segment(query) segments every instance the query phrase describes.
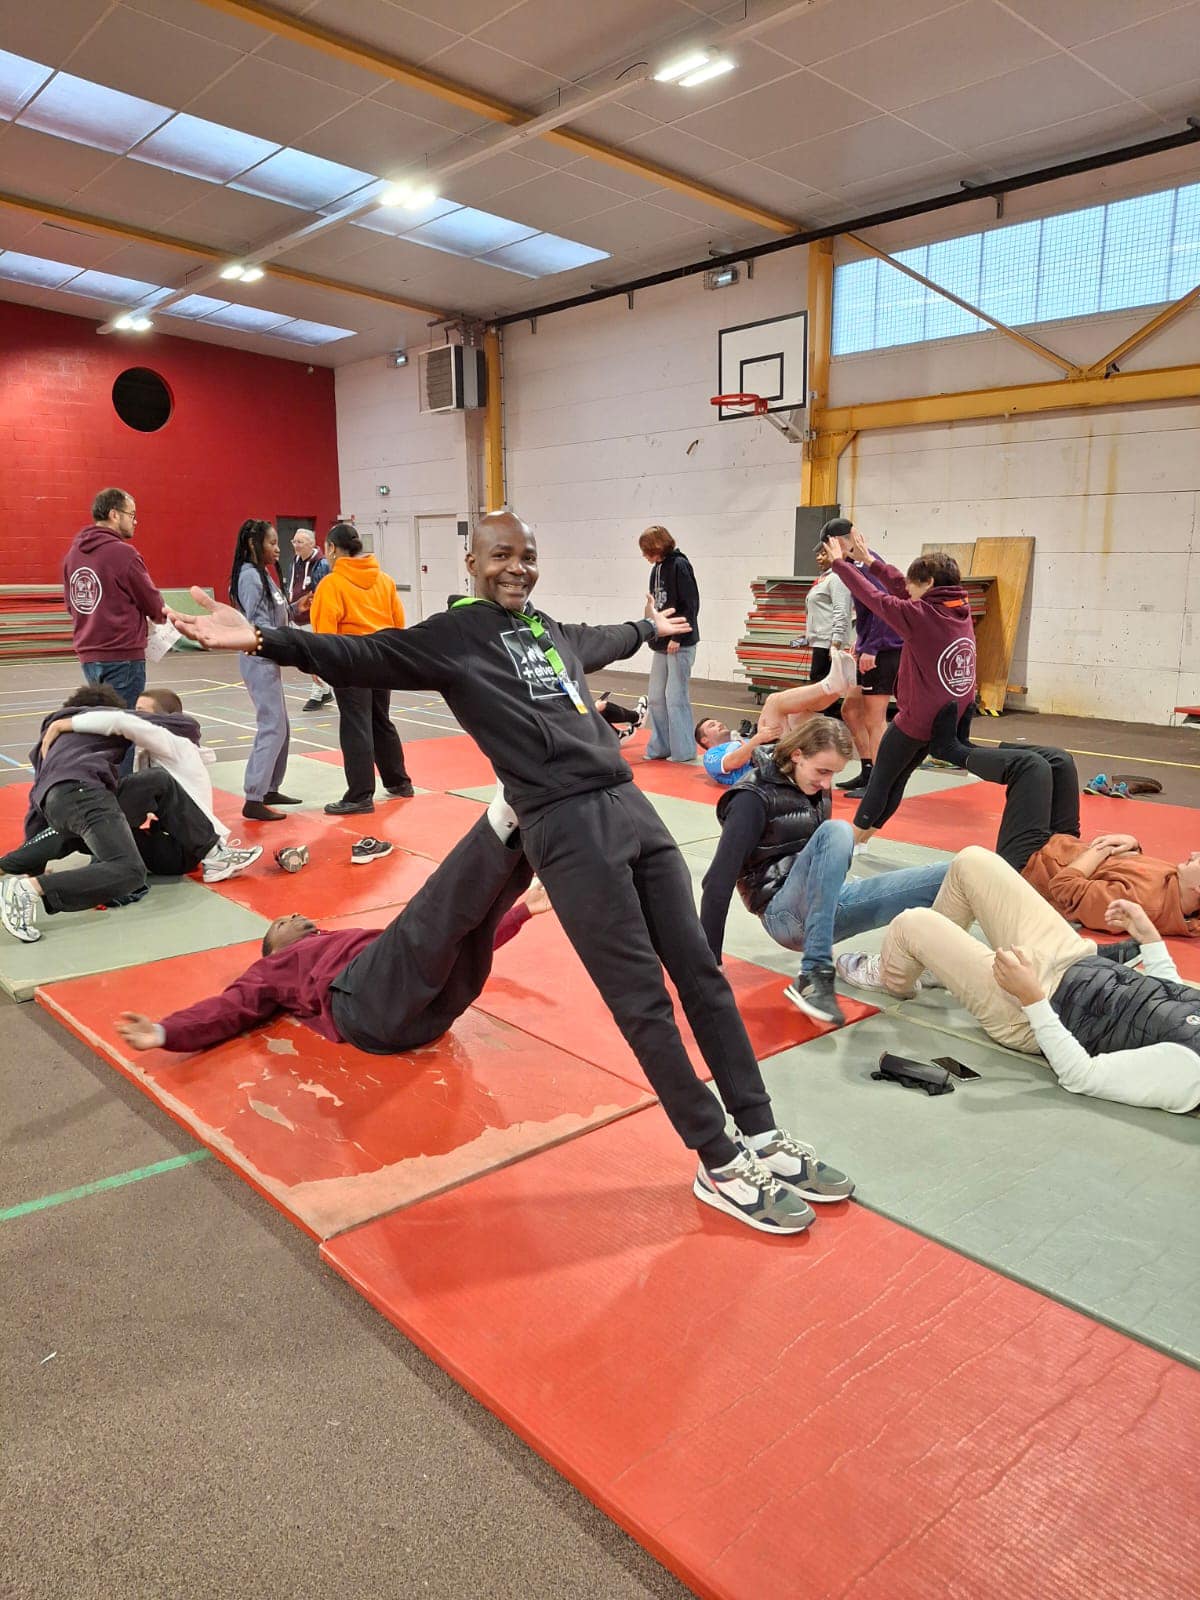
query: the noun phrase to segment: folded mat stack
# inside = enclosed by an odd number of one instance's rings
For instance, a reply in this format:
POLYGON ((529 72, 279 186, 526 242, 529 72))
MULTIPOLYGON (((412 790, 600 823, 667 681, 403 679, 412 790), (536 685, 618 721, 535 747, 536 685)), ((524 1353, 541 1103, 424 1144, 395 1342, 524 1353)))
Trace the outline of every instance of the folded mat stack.
POLYGON ((72 654, 72 629, 70 617, 64 606, 62 586, 48 584, 0 585, 0 660, 59 657, 72 654))

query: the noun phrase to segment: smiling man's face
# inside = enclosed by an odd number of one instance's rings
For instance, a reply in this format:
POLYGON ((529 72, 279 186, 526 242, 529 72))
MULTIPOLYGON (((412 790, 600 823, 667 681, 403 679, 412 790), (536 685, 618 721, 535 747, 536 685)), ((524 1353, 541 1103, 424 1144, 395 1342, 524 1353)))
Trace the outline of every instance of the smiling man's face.
POLYGON ((476 597, 492 601, 511 611, 521 612, 538 579, 536 540, 528 526, 512 513, 493 513, 479 520, 466 564, 475 581, 476 597))

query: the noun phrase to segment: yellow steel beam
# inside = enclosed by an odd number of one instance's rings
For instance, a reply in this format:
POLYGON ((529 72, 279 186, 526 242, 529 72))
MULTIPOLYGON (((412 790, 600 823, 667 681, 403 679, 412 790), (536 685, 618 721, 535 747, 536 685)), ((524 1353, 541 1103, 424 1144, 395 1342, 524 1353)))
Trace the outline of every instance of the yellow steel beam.
POLYGON ((490 327, 485 333, 484 341, 487 381, 485 424, 485 481, 486 511, 493 512, 503 509, 506 498, 501 360, 503 356, 500 331, 490 327))
MULTIPOLYGON (((432 95, 489 120, 515 127, 534 119, 531 113, 520 107, 363 42, 314 21, 287 13, 263 0, 199 0, 202 4, 351 64, 432 95)), ((799 230, 799 222, 791 219, 620 149, 565 128, 556 128, 539 136, 582 155, 698 199, 728 213, 784 236, 799 230)))
POLYGON ((801 503, 805 505, 830 505, 838 503, 839 464, 841 456, 854 439, 856 430, 823 430, 805 443, 804 478, 804 491, 801 503))
MULTIPOLYGON (((815 432, 823 427, 823 410, 828 400, 831 341, 833 268, 833 240, 824 240, 809 245, 806 250, 808 366, 807 418, 809 429, 815 432)), ((837 460, 835 455, 831 469, 822 453, 812 447, 816 440, 808 440, 803 450, 800 504, 805 505, 831 504, 837 497, 827 495, 831 475, 836 490, 837 460)))
MULTIPOLYGON (((62 221, 100 235, 123 241, 147 244, 180 254, 212 262, 228 261, 232 255, 230 251, 127 224, 7 192, 0 192, 0 206, 45 219, 62 221)), ((273 278, 351 295, 437 318, 448 316, 446 310, 382 291, 353 284, 276 263, 264 264, 264 271, 273 278)))
POLYGON ((1116 374, 1106 378, 1080 378, 834 407, 822 413, 822 430, 834 434, 850 430, 862 431, 995 418, 1008 418, 1059 410, 1091 408, 1200 397, 1200 364, 1116 374))
POLYGON ((1003 335, 1038 357, 1056 366, 1069 377, 1079 376, 1081 370, 1077 364, 1059 355, 1041 343, 1015 330, 927 277, 904 264, 856 234, 849 233, 844 236, 863 252, 876 258, 986 323, 1003 335))
POLYGON ((1085 369, 1082 375, 1086 377, 1102 377, 1108 372, 1110 367, 1189 309, 1200 300, 1200 284, 1165 308, 1094 364, 1085 369))

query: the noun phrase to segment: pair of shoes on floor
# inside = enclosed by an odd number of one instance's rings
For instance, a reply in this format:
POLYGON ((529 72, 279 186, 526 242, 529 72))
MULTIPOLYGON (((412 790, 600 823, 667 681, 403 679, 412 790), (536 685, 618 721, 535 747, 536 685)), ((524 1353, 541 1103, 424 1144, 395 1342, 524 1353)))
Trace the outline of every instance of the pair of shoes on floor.
POLYGON ((31 888, 27 876, 6 876, 0 879, 0 924, 13 938, 25 943, 37 942, 42 936, 36 926, 39 898, 31 888))
POLYGON ((301 708, 303 712, 313 712, 325 709, 334 699, 332 692, 327 692, 323 695, 313 693, 301 708))
POLYGON ((833 1203, 850 1198, 855 1186, 847 1176, 819 1160, 813 1147, 792 1138, 785 1130, 775 1128, 765 1135, 740 1143, 737 1156, 725 1166, 711 1168, 699 1163, 692 1191, 701 1202, 762 1232, 791 1235, 805 1231, 816 1218, 809 1202, 833 1203))
POLYGON ((1101 773, 1094 776, 1084 787, 1084 792, 1096 795, 1117 798, 1129 798, 1129 790, 1127 784, 1101 773))
POLYGON ((371 836, 367 836, 355 841, 351 849, 351 864, 365 864, 389 855, 394 848, 392 843, 371 836))
POLYGON ((230 839, 215 846, 202 861, 202 877, 205 884, 224 881, 239 874, 255 863, 263 853, 263 846, 242 846, 238 840, 230 839))

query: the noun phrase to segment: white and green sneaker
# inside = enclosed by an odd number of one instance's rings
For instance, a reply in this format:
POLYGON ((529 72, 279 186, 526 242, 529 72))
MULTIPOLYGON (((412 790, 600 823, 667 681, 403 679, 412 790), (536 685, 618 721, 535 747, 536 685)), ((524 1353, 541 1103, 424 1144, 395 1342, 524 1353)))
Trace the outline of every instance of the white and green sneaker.
POLYGON ((813 1147, 795 1139, 785 1130, 777 1128, 763 1135, 750 1137, 747 1141, 752 1155, 779 1182, 808 1201, 830 1203, 847 1199, 853 1194, 855 1185, 845 1174, 821 1161, 813 1147))
POLYGON ((693 1186, 696 1197, 704 1203, 760 1231, 775 1234, 795 1234, 806 1230, 815 1219, 815 1213, 796 1190, 779 1181, 749 1150, 742 1149, 733 1161, 722 1167, 710 1169, 700 1163, 693 1186))
POLYGON ((29 886, 28 878, 22 876, 7 876, 0 879, 0 922, 9 934, 22 942, 30 943, 39 941, 42 936, 36 926, 38 897, 29 886))

